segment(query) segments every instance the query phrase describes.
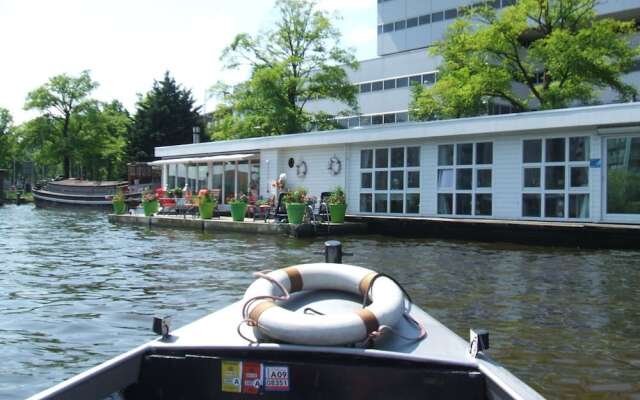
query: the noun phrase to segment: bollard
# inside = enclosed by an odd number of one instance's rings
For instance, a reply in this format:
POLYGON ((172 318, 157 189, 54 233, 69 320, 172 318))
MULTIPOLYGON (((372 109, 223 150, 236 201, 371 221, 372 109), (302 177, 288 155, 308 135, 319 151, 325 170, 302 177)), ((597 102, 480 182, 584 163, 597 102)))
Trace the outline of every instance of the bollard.
POLYGON ((340 241, 333 240, 325 242, 325 263, 336 263, 341 264, 343 255, 342 250, 342 245, 340 241))

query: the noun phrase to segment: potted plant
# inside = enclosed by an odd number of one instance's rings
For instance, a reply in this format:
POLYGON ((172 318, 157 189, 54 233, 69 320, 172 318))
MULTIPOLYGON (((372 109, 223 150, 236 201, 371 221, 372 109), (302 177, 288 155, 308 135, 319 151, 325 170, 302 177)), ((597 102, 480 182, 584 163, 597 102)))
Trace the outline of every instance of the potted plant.
POLYGON ((228 202, 230 206, 231 213, 233 221, 239 222, 243 222, 247 211, 248 199, 246 195, 242 195, 238 198, 235 198, 228 202))
POLYGON ((286 208, 289 224, 301 224, 303 220, 304 216, 305 209, 307 205, 307 189, 303 188, 297 188, 287 194, 285 202, 286 202, 286 208))
POLYGON ((332 223, 344 223, 345 216, 347 207, 345 194, 343 188, 339 186, 334 190, 329 198, 328 197, 327 203, 329 210, 330 215, 330 219, 332 223))
POLYGON ((118 189, 112 199, 113 208, 116 215, 122 215, 126 213, 126 206, 124 193, 122 189, 118 189))
POLYGON ((153 215, 158 212, 159 208, 158 202, 156 194, 152 191, 146 191, 143 195, 143 200, 142 202, 145 216, 149 217, 153 215))
POLYGON ((217 199, 213 195, 208 189, 203 189, 199 191, 198 196, 199 211, 201 219, 212 219, 214 211, 217 207, 217 199))
POLYGON ((185 205, 185 200, 183 197, 183 190, 182 188, 176 187, 171 192, 172 197, 175 198, 177 206, 181 207, 185 205))

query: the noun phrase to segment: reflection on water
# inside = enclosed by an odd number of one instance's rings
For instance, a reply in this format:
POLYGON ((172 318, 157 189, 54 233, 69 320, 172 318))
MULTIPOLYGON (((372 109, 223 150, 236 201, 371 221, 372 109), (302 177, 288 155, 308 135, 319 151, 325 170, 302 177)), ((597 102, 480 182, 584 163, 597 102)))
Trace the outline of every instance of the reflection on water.
MULTIPOLYGON (((313 253, 321 248, 323 239, 304 241, 277 236, 216 235, 177 230, 109 225, 104 214, 7 206, 0 209, 0 263, 3 277, 0 281, 0 347, 4 353, 0 369, 0 398, 23 398, 153 338, 150 328, 152 315, 171 315, 176 328, 238 299, 252 280, 251 272, 322 259, 313 253)), ((491 330, 491 355, 543 394, 551 398, 638 398, 640 391, 640 252, 616 251, 589 251, 444 241, 396 239, 368 236, 343 239, 346 249, 355 255, 345 261, 394 275, 412 294, 414 301, 466 339, 470 326, 491 330)))

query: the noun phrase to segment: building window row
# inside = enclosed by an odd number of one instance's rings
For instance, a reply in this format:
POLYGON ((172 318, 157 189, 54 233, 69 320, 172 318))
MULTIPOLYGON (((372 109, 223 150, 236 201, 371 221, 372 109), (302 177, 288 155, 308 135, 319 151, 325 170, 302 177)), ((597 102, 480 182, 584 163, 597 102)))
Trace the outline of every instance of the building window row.
POLYGON ((522 154, 523 172, 522 216, 530 218, 587 219, 589 215, 590 202, 589 195, 589 137, 571 137, 569 138, 555 138, 524 140, 522 154))
POLYGON ((421 74, 410 75, 384 80, 359 83, 355 85, 355 86, 359 94, 393 89, 410 87, 414 85, 431 85, 436 83, 438 76, 438 71, 432 71, 421 74))
POLYGON ((342 129, 350 129, 375 125, 395 124, 408 122, 412 120, 408 111, 400 111, 400 112, 377 114, 372 114, 359 116, 343 117, 336 118, 336 120, 342 129))
MULTIPOLYGON (((455 8, 439 11, 429 14, 414 17, 404 20, 397 21, 378 25, 378 35, 411 28, 415 27, 457 18, 458 16, 462 16, 468 8, 487 4, 496 9, 507 7, 515 4, 515 0, 492 0, 490 1, 477 3, 471 6, 455 8)), ((378 0, 378 4, 383 1, 378 0)))
POLYGON ((360 154, 360 212, 382 214, 419 214, 420 210, 420 146, 413 147, 399 147, 368 149, 362 150, 360 154))

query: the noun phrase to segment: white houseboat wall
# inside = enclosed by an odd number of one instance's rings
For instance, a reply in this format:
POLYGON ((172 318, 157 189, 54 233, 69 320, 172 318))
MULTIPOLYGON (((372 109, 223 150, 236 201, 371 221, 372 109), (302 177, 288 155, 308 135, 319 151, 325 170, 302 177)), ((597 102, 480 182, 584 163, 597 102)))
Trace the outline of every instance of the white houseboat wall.
POLYGON ((287 177, 287 188, 306 187, 314 197, 341 185, 346 190, 349 215, 373 217, 485 219, 581 222, 640 223, 640 190, 634 188, 640 180, 640 102, 527 113, 340 130, 156 148, 156 156, 163 158, 163 184, 169 188, 187 183, 194 189, 205 187, 221 189, 221 198, 227 199, 239 193, 253 193, 255 197, 266 198, 276 195, 271 183, 283 172, 287 177))

